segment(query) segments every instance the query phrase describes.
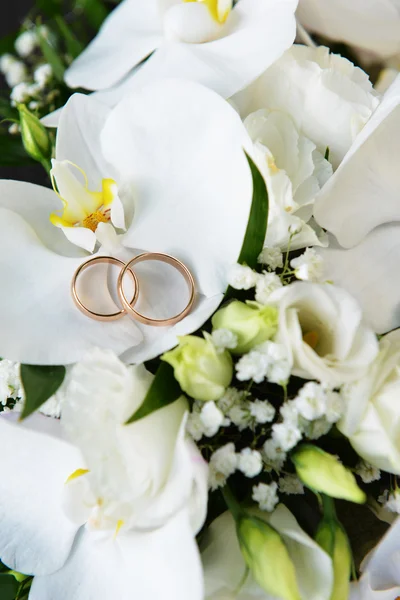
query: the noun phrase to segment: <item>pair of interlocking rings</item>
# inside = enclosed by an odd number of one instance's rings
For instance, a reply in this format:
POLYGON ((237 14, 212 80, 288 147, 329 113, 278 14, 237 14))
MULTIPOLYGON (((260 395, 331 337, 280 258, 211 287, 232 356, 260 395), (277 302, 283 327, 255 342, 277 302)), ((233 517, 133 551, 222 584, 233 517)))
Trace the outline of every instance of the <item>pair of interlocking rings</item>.
POLYGON ((81 264, 74 274, 72 279, 71 290, 72 297, 77 307, 82 313, 91 318, 98 321, 114 321, 128 314, 135 320, 147 325, 156 326, 170 326, 180 321, 191 311, 195 298, 195 283, 192 275, 188 268, 180 261, 172 256, 162 253, 142 253, 126 263, 114 257, 104 256, 96 256, 81 264), (140 313, 134 308, 139 296, 139 282, 135 272, 131 269, 134 265, 145 261, 158 261, 166 263, 170 265, 180 272, 187 284, 189 292, 189 301, 183 310, 176 315, 166 319, 159 319, 151 318, 140 313), (122 305, 122 309, 117 312, 106 314, 96 312, 85 306, 79 297, 77 291, 77 281, 80 275, 87 269, 99 263, 110 264, 121 267, 117 282, 117 290, 120 301, 122 305), (134 284, 134 293, 132 299, 129 301, 123 289, 123 282, 126 274, 129 274, 134 284))

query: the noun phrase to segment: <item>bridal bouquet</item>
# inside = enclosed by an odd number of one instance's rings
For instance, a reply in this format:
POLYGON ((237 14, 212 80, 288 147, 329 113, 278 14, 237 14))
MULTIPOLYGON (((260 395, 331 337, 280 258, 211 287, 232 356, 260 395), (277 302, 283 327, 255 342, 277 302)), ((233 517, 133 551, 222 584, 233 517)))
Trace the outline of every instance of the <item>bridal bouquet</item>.
POLYGON ((397 0, 129 0, 120 2, 39 0, 19 31, 1 42, 0 69, 10 89, 0 98, 0 165, 35 165, 47 183, 0 180, 0 438, 4 454, 0 482, 0 600, 395 600, 400 597, 400 164, 400 6, 397 0))

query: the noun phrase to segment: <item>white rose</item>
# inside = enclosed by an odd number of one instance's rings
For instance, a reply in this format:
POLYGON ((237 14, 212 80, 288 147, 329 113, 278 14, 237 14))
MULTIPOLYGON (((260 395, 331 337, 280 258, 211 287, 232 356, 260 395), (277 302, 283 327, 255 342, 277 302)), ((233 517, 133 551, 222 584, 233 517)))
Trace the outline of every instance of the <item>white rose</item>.
POLYGON ((301 133, 314 142, 320 153, 324 155, 329 147, 329 159, 336 168, 350 147, 355 137, 363 127, 378 104, 378 99, 366 73, 341 56, 330 53, 327 47, 311 48, 294 44, 280 59, 264 72, 255 82, 233 97, 233 102, 243 117, 261 108, 272 108, 290 114, 301 133))
POLYGON ((350 600, 396 600, 400 595, 400 517, 393 524, 377 546, 364 560, 361 566, 362 576, 358 582, 351 584, 350 600))
POLYGON ((296 249, 311 245, 321 245, 315 230, 308 223, 312 217, 314 198, 332 174, 332 166, 317 149, 315 144, 301 133, 292 118, 284 112, 276 110, 261 109, 247 116, 244 123, 254 145, 254 159, 268 185, 269 199, 269 220, 266 239, 266 245, 270 247, 279 247, 286 251, 290 235, 289 230, 292 226, 300 228, 300 233, 295 235, 290 248, 296 249))
POLYGON ((384 58, 400 52, 400 0, 300 0, 297 13, 297 17, 305 28, 311 31, 319 33, 331 39, 347 43, 374 53, 384 58))
POLYGON ((332 285, 303 282, 295 282, 278 290, 271 295, 270 302, 277 305, 279 309, 279 319, 277 341, 286 346, 292 362, 292 374, 307 379, 314 379, 337 386, 349 381, 353 381, 363 376, 378 352, 378 345, 375 334, 363 324, 361 311, 356 301, 345 291, 332 285))
MULTIPOLYGON (((205 579, 206 600, 246 600, 250 598, 256 600, 265 600, 269 597, 266 592, 259 587, 250 574, 241 588, 240 586, 246 569, 245 562, 242 556, 237 538, 234 519, 229 512, 225 512, 213 522, 206 533, 202 555, 205 579)), ((266 512, 256 511, 258 516, 268 522, 282 536, 295 567, 296 579, 302 600, 329 600, 332 590, 333 572, 331 559, 300 527, 290 511, 283 505, 279 505, 269 516, 266 512)))
POLYGON ((396 330, 382 338, 379 345, 380 351, 376 359, 366 375, 359 381, 345 387, 343 391, 345 395, 344 410, 344 415, 338 425, 339 430, 348 437, 353 447, 361 457, 378 468, 388 472, 400 475, 400 330, 396 330))

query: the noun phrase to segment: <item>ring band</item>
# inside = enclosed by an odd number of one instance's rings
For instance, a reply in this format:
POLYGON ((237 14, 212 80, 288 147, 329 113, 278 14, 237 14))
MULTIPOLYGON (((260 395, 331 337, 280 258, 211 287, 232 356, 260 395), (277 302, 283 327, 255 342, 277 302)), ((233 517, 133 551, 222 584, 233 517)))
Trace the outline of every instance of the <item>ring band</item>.
POLYGON ((190 311, 193 305, 195 298, 195 283, 192 275, 188 268, 179 260, 167 254, 161 253, 142 253, 129 261, 121 271, 118 278, 117 287, 119 297, 121 302, 127 313, 131 314, 134 319, 144 324, 154 326, 170 326, 182 320, 190 311), (122 286, 125 273, 134 265, 146 261, 158 261, 166 263, 172 266, 180 272, 184 278, 189 288, 189 301, 185 308, 178 314, 170 318, 164 319, 155 319, 145 316, 134 309, 127 299, 122 286))
MULTIPOLYGON (((78 295, 76 288, 77 279, 86 269, 97 263, 113 264, 117 266, 124 267, 124 274, 127 270, 124 262, 114 257, 102 256, 96 256, 81 264, 74 274, 71 285, 71 294, 76 306, 82 313, 91 318, 100 321, 109 321, 118 320, 126 314, 125 308, 115 313, 105 314, 92 311, 83 304, 78 295)), ((135 285, 134 295, 131 301, 131 305, 135 304, 137 300, 139 292, 139 286, 137 278, 134 272, 129 268, 129 273, 135 285)), ((129 302, 126 300, 127 305, 130 306, 129 302)), ((125 294, 124 297, 126 299, 125 294)))

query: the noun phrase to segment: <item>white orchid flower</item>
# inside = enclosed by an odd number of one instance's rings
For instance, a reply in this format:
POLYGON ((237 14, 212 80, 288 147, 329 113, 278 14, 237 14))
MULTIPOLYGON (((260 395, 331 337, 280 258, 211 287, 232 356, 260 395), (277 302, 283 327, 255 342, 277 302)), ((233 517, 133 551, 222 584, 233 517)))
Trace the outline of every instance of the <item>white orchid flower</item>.
MULTIPOLYGON (((56 185, 65 205, 87 209, 92 197, 63 162, 67 160, 86 172, 89 191, 102 190, 102 181, 112 179, 118 216, 122 218, 122 204, 127 231, 121 237, 103 218, 104 212, 96 216, 99 206, 94 204, 88 227, 84 227, 88 214, 71 216, 70 227, 56 228, 49 220, 50 215, 66 210, 54 191, 28 183, 0 181, 0 278, 8 283, 8 293, 0 296, 0 355, 19 362, 34 364, 69 364, 77 361, 93 346, 113 349, 119 355, 127 351, 126 360, 139 363, 176 345, 178 336, 197 330, 216 309, 227 286, 228 267, 237 260, 244 239, 252 198, 252 177, 243 149, 251 144, 240 118, 230 105, 215 93, 198 84, 173 80, 157 82, 126 98, 112 111, 90 98, 78 95, 72 98, 62 116, 58 133, 54 172, 56 185), (166 252, 182 260, 194 274, 198 295, 194 309, 184 320, 172 327, 159 328, 136 324, 128 317, 112 322, 97 322, 80 313, 73 303, 70 292, 71 279, 75 270, 87 257, 64 237, 88 236, 93 243, 93 229, 97 221, 96 235, 106 246, 101 252, 119 251, 123 260, 144 251, 166 252)), ((161 319, 176 314, 185 306, 187 290, 182 277, 174 271, 160 271, 156 262, 153 272, 140 273, 142 304, 138 310, 161 319)), ((92 269, 95 282, 87 293, 103 296, 107 307, 99 312, 114 312, 101 270, 92 269)), ((106 205, 108 201, 99 195, 99 201, 106 205)), ((85 302, 91 306, 90 299, 85 293, 85 302)))
POLYGON ((398 267, 400 256, 400 206, 399 202, 400 176, 397 160, 400 149, 400 79, 399 76, 385 95, 379 107, 358 136, 339 168, 317 197, 315 204, 315 217, 318 223, 334 235, 328 249, 318 249, 324 260, 326 276, 336 284, 349 291, 360 303, 366 320, 377 333, 383 333, 400 326, 400 277, 398 267))
POLYGON ((171 600, 203 600, 203 589, 201 565, 195 537, 205 518, 207 501, 207 466, 193 443, 184 437, 187 403, 184 397, 131 425, 123 424, 141 404, 153 377, 143 366, 127 367, 110 352, 95 350, 73 369, 65 392, 61 422, 37 414, 27 422, 29 429, 11 422, 5 417, 0 418, 1 439, 8 449, 8 459, 4 465, 0 485, 0 555, 2 562, 12 569, 35 576, 28 600, 109 600, 115 597, 119 600, 167 598, 171 600), (51 429, 41 430, 43 421, 51 423, 51 429), (59 438, 61 426, 69 441, 59 438))
MULTIPOLYGON (((274 600, 271 596, 259 587, 250 574, 243 583, 246 567, 237 538, 234 519, 229 512, 225 512, 214 521, 206 532, 202 552, 205 582, 206 600, 274 600)), ((277 530, 283 539, 295 568, 297 582, 302 600, 329 600, 332 592, 333 576, 332 562, 329 556, 301 529, 293 515, 282 503, 271 514, 258 512, 258 516, 266 521, 277 530)))
POLYGON ((361 566, 362 575, 359 581, 351 584, 350 600, 396 600, 400 595, 400 517, 393 524, 376 547, 364 560, 361 566))
POLYGON ((234 96, 232 100, 243 118, 260 109, 270 109, 279 110, 286 113, 291 117, 300 133, 313 142, 323 156, 329 148, 329 160, 335 168, 337 167, 378 104, 379 100, 366 73, 341 56, 330 52, 326 47, 311 48, 294 44, 275 64, 270 67, 253 83, 234 96))
POLYGON ((255 161, 267 184, 269 195, 269 209, 267 235, 265 242, 268 247, 278 247, 286 251, 290 238, 290 231, 294 228, 299 231, 291 240, 291 250, 314 245, 324 245, 326 236, 321 232, 320 238, 310 223, 312 217, 314 198, 332 174, 332 166, 317 149, 313 142, 300 133, 290 115, 278 110, 261 109, 247 116, 244 123, 255 146, 254 153, 255 161))
POLYGON ((101 101, 112 106, 129 91, 138 85, 161 78, 176 77, 198 81, 227 98, 248 84, 279 57, 293 43, 295 36, 295 23, 294 14, 299 0, 238 0, 233 7, 233 0, 125 0, 109 16, 95 39, 67 70, 65 78, 70 87, 81 87, 93 90, 105 90, 114 86, 111 90, 98 96, 101 101), (150 59, 132 72, 133 68, 152 53, 150 59))
POLYGON ((305 28, 312 32, 320 33, 330 39, 340 41, 375 54, 382 58, 386 58, 400 52, 400 3, 396 0, 300 0, 297 13, 297 17, 305 28))

